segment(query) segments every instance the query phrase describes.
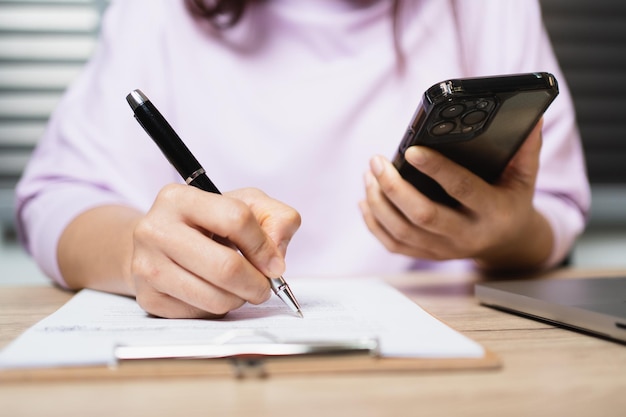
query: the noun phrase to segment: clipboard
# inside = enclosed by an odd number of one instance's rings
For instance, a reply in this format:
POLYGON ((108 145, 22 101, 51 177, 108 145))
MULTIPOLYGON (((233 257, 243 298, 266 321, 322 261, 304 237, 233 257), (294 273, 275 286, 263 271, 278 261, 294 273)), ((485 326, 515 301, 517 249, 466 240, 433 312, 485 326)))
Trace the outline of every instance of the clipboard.
POLYGON ((0 352, 0 380, 120 378, 131 377, 198 376, 260 377, 301 374, 391 372, 469 369, 496 369, 500 367, 498 356, 436 319, 390 286, 378 280, 359 280, 359 293, 355 292, 352 280, 325 282, 311 280, 298 282, 298 291, 307 308, 306 321, 290 316, 277 300, 267 302, 259 314, 259 306, 244 306, 225 320, 213 321, 195 320, 183 321, 151 318, 130 298, 84 289, 57 311, 30 328, 0 352))
POLYGON ((204 344, 119 345, 114 348, 115 362, 107 366, 22 369, 0 371, 0 381, 79 379, 104 379, 154 377, 200 376, 211 377, 260 378, 300 374, 315 375, 341 373, 364 373, 469 370, 494 370, 502 367, 499 358, 492 352, 485 350, 485 356, 478 358, 426 358, 381 357, 379 340, 375 338, 367 338, 330 342, 308 341, 282 341, 265 332, 233 331, 225 334, 214 343, 204 344), (266 342, 232 342, 241 337, 264 337, 266 342))
POLYGON ((354 358, 368 357, 372 359, 380 356, 378 339, 368 338, 340 341, 325 342, 317 341, 282 341, 266 332, 243 330, 236 330, 225 334, 213 343, 207 344, 130 345, 121 345, 115 347, 114 353, 117 364, 123 366, 139 364, 149 361, 171 360, 178 361, 219 360, 229 362, 231 366, 231 372, 236 378, 253 377, 268 377, 267 364, 273 361, 289 361, 292 367, 295 359, 310 359, 318 362, 333 358, 339 358, 344 359, 348 356, 354 358), (233 343, 236 339, 242 337, 251 337, 257 339, 266 339, 263 341, 243 342, 233 343))

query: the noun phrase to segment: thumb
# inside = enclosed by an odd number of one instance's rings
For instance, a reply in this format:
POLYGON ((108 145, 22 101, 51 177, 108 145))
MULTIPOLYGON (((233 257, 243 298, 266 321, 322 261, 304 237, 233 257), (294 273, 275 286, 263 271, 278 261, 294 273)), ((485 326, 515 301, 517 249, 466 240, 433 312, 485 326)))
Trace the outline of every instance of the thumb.
POLYGON ((301 224, 301 220, 299 214, 289 207, 274 207, 273 215, 268 217, 260 218, 260 224, 264 231, 275 244, 283 257, 285 257, 288 245, 301 224))

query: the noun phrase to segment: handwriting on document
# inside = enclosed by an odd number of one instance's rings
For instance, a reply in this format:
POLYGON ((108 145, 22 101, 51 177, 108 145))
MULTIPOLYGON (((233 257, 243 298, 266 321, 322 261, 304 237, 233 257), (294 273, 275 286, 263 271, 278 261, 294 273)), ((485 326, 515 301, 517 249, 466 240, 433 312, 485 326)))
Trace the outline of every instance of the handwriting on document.
POLYGON ((278 341, 290 342, 309 341, 329 342, 374 337, 379 340, 381 356, 391 357, 481 357, 484 353, 482 347, 439 321, 389 285, 377 279, 293 279, 290 284, 299 299, 305 319, 298 318, 276 296, 260 306, 246 305, 218 320, 164 319, 148 316, 133 299, 84 289, 59 310, 28 330, 0 353, 0 367, 33 366, 59 366, 109 364, 114 361, 114 347, 119 345, 182 344, 201 344, 212 343, 228 332, 240 330, 248 333, 270 334, 278 341))

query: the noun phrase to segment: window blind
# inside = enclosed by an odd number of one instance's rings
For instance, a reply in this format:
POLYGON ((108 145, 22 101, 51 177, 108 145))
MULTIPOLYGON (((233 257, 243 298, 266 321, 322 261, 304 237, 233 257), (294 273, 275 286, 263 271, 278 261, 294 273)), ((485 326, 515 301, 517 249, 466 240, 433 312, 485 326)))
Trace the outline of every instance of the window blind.
POLYGON ((102 13, 108 4, 107 0, 72 0, 62 1, 28 0, 12 1, 0 0, 0 220, 4 228, 12 224, 13 198, 13 189, 37 141, 42 134, 49 116, 66 87, 76 76, 94 49, 102 13))
POLYGON ((626 2, 610 0, 542 0, 541 4, 545 23, 561 66, 573 96, 586 157, 589 176, 593 185, 609 184, 618 185, 626 185, 626 2))

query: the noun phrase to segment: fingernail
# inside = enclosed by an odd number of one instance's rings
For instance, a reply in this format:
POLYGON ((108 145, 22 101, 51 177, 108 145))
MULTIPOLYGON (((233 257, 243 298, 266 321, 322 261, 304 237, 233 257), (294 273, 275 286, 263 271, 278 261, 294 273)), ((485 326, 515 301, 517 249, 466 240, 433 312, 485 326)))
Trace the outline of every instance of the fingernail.
POLYGON ((419 147, 414 146, 407 149, 405 153, 405 159, 414 166, 417 165, 419 166, 424 164, 427 160, 424 150, 419 147))
POLYGON ((375 157, 371 159, 371 161, 370 165, 373 173, 377 176, 381 175, 384 169, 384 164, 383 166, 382 158, 379 156, 375 156, 375 157))

